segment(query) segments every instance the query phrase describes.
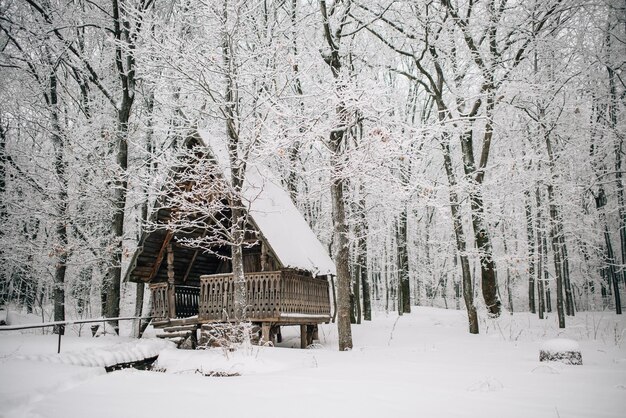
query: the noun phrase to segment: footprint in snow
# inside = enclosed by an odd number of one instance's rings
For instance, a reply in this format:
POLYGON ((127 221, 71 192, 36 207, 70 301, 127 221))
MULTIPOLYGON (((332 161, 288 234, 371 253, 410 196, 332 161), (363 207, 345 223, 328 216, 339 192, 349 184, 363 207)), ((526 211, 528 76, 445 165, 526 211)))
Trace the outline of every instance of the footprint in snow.
POLYGON ((532 373, 545 374, 560 374, 560 371, 553 367, 548 365, 540 365, 532 370, 532 373))
POLYGON ((503 384, 498 380, 492 377, 488 377, 484 379, 467 388, 468 391, 475 392, 495 392, 503 390, 504 388, 503 384))

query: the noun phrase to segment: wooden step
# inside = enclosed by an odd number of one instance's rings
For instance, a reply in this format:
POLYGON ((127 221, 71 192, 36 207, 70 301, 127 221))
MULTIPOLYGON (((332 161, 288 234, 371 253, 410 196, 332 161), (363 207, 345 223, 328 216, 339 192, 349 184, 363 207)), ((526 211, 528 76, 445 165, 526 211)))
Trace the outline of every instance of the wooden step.
POLYGON ((169 319, 165 319, 163 320, 153 320, 152 323, 153 327, 156 328, 161 328, 170 325, 170 321, 169 319))
POLYGON ((190 336, 191 336, 191 331, 183 331, 179 332, 170 332, 162 334, 157 334, 156 337, 159 338, 167 339, 180 338, 186 338, 190 336))
POLYGON ((196 325, 183 325, 179 326, 172 326, 164 328, 163 329, 164 332, 168 333, 184 331, 194 331, 198 328, 197 327, 196 325))

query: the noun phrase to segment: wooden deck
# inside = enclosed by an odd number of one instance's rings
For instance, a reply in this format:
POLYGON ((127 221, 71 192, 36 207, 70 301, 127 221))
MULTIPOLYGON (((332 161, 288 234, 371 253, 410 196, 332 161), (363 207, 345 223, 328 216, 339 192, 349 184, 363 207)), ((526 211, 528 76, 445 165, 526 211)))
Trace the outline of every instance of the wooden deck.
MULTIPOLYGON (((276 325, 313 325, 330 321, 330 305, 328 282, 324 279, 308 277, 291 270, 281 271, 246 273, 247 291, 247 301, 246 318, 249 322, 276 325)), ((200 276, 200 287, 173 285, 166 283, 151 284, 153 303, 152 316, 158 324, 196 324, 234 322, 234 288, 233 277, 231 273, 200 276)))

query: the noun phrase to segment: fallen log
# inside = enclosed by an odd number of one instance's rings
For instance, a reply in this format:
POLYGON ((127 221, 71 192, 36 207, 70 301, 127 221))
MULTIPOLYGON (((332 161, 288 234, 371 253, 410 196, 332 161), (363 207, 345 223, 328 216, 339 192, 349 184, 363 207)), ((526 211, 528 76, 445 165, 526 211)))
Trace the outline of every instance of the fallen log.
POLYGON ((540 362, 549 361, 556 361, 571 365, 582 365, 582 355, 578 343, 575 341, 567 339, 555 339, 544 342, 541 346, 539 357, 540 362))

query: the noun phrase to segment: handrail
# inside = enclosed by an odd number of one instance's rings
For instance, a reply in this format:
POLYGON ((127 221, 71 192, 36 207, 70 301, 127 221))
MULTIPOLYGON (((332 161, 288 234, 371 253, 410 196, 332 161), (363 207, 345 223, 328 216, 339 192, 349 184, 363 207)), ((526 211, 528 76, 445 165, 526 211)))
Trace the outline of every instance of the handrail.
POLYGON ((152 319, 152 317, 124 317, 108 318, 104 318, 94 319, 59 321, 55 321, 36 324, 8 325, 0 326, 0 331, 10 331, 28 329, 51 327, 53 326, 62 325, 62 326, 69 325, 92 323, 97 323, 111 321, 118 321, 139 319, 142 320, 152 319))
POLYGON ((59 326, 62 327, 58 335, 58 348, 57 353, 60 353, 61 344, 61 340, 65 326, 69 325, 106 322, 109 321, 140 320, 148 320, 153 318, 151 317, 117 317, 113 318, 85 319, 74 320, 58 321, 47 322, 38 324, 6 325, 0 327, 0 331, 11 331, 59 326))

